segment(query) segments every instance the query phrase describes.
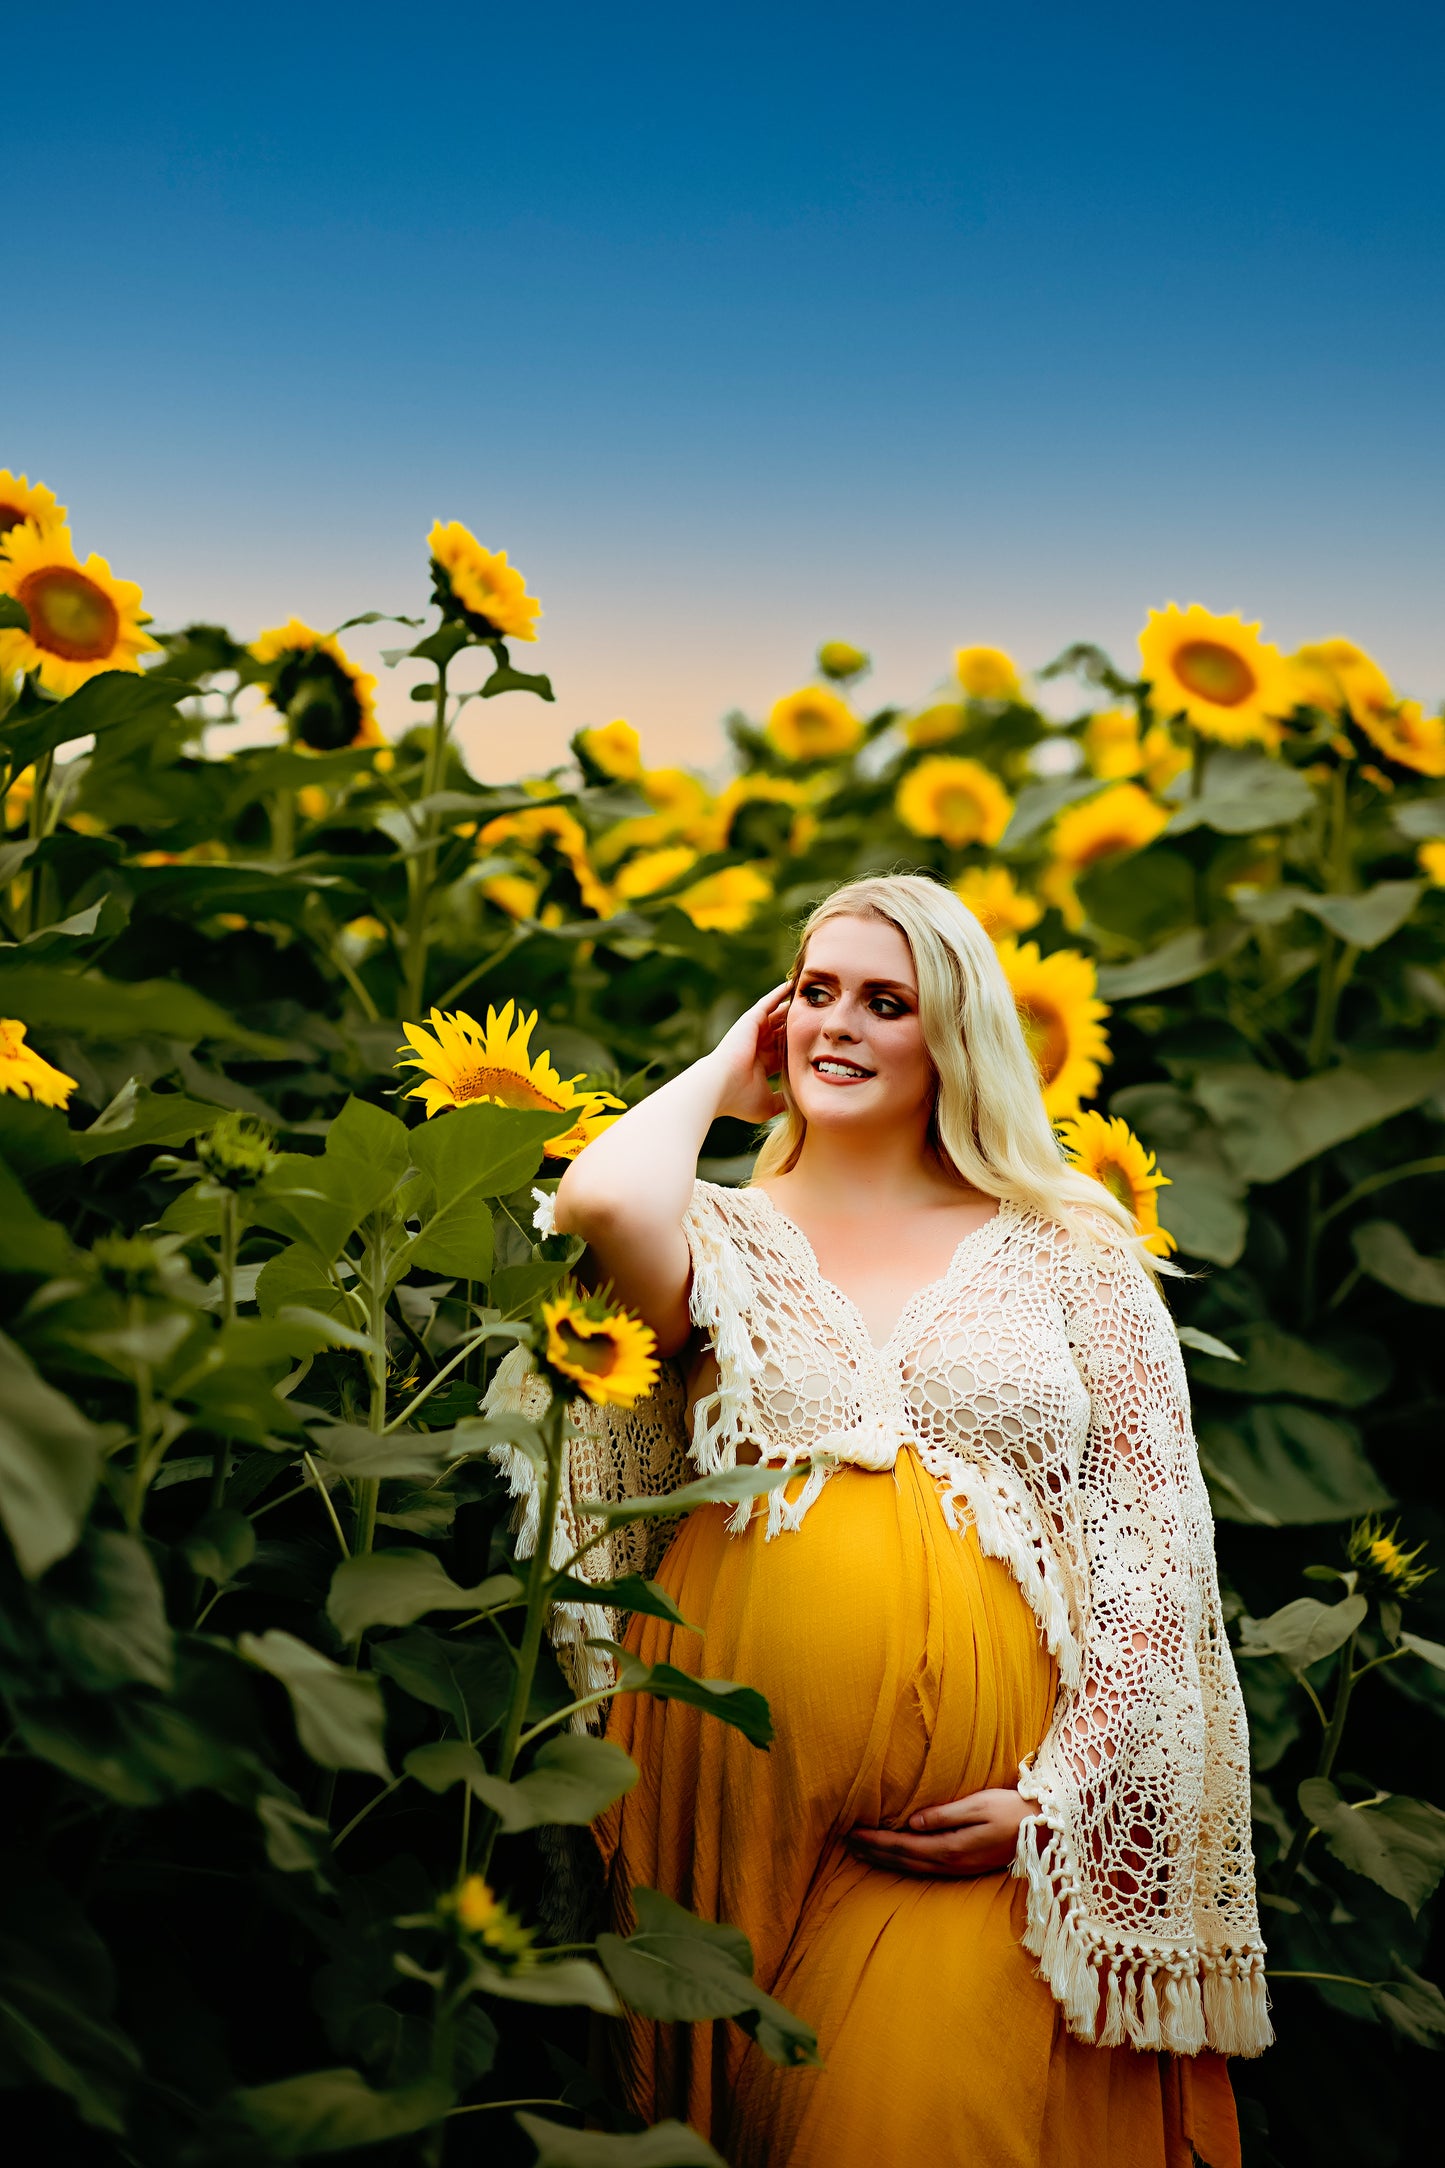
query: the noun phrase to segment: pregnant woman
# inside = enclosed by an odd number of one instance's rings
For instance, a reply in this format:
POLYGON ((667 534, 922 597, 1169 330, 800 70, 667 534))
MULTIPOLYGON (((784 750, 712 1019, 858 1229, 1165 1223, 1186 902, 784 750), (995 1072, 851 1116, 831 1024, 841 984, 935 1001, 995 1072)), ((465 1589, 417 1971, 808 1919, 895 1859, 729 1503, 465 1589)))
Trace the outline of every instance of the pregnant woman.
POLYGON ((686 1378, 686 1468, 680 1394, 575 1438, 574 1494, 656 1488, 748 1461, 808 1468, 765 1500, 693 1510, 653 1570, 698 1632, 633 1618, 626 1643, 640 1657, 755 1685, 769 1698, 778 1738, 768 1754, 684 1705, 625 1694, 614 1702, 608 1732, 639 1764, 640 1782, 600 1825, 615 1915, 626 1924, 631 1887, 644 1883, 748 1933, 760 1983, 818 2028, 825 2069, 779 2071, 732 2025, 671 2028, 633 2017, 621 2032, 624 2087, 642 2117, 685 2116, 740 2168, 1186 2168, 1238 2168, 1238 2134, 1225 2056, 1259 2054, 1271 2039, 1253 1884, 1245 1716, 1220 1616, 1208 1499, 1198 1470, 1177 1335, 1129 1215, 1061 1159, 1002 968, 973 914, 937 882, 908 876, 860 880, 834 893, 809 920, 792 977, 740 1019, 715 1051, 626 1115, 570 1166, 556 1195, 555 1226, 585 1236, 600 1274, 649 1323, 686 1378), (733 1192, 696 1179, 697 1152, 717 1116, 773 1123, 749 1187, 733 1192))

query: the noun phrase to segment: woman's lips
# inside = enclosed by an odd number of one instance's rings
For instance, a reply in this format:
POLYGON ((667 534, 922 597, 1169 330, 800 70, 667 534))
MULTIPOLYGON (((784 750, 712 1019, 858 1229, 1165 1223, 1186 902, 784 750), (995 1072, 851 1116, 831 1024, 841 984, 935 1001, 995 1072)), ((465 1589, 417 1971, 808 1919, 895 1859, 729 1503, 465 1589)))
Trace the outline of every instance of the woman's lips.
POLYGON ((815 1057, 810 1064, 811 1070, 823 1080, 835 1084, 856 1084, 871 1080, 876 1073, 837 1057, 815 1057))

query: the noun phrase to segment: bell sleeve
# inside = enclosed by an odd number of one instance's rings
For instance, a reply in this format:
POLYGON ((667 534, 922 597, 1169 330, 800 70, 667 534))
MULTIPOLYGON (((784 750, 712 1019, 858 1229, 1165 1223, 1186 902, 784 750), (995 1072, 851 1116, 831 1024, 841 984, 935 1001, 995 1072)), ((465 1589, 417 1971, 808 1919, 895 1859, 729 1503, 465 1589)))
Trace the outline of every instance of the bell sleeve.
POLYGON ((1273 2040, 1254 1890, 1247 1722, 1221 1612, 1209 1501, 1198 1464, 1182 1357, 1171 1317, 1149 1274, 1128 1252, 1104 1239, 1071 1245, 1058 1288, 1069 1340, 1092 1406, 1077 1477, 1087 1565, 1081 1674, 1076 1686, 1062 1686, 1050 1731, 1020 1771, 1019 1790, 1037 1809, 1023 1824, 1013 1871, 1029 1885, 1025 1941, 1075 2034, 1100 2046, 1257 2055, 1273 2040))

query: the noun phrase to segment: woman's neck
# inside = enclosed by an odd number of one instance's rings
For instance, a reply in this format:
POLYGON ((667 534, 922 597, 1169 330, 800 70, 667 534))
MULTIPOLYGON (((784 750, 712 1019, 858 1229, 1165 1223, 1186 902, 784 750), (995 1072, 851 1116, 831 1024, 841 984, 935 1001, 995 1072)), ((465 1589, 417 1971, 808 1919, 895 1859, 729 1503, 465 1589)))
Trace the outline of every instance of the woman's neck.
POLYGON ((928 1146, 926 1132, 916 1133, 910 1128, 852 1134, 809 1126, 797 1163, 786 1175, 776 1178, 797 1201, 808 1200, 824 1213, 868 1216, 875 1210, 897 1210, 959 1197, 959 1182, 942 1167, 928 1146))

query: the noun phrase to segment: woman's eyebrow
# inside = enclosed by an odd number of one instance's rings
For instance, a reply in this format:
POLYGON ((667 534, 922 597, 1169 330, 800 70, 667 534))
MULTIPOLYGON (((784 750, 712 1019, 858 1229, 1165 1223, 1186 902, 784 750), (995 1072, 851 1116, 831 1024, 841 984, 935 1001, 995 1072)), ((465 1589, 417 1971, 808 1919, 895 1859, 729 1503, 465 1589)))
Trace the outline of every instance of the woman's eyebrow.
MULTIPOLYGON (((900 994, 910 999, 917 999, 916 989, 904 983, 887 979, 869 979, 861 983, 865 992, 882 991, 900 994)), ((821 968, 807 967, 802 974, 799 983, 812 982, 825 982, 832 985, 840 984, 837 974, 821 968)))

